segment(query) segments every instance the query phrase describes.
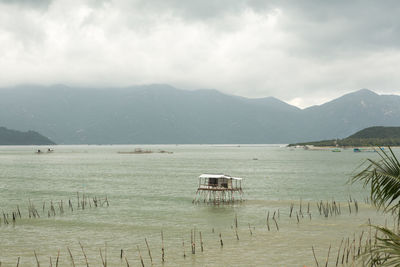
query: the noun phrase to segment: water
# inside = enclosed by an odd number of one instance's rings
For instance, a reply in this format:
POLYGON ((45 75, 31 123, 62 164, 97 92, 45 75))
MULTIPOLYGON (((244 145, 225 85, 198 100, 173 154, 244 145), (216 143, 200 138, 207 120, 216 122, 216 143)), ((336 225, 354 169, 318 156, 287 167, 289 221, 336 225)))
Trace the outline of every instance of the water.
POLYGON ((15 226, 1 224, 0 260, 4 266, 15 266, 19 256, 21 266, 32 266, 36 264, 34 250, 41 264, 48 265, 51 256, 54 265, 57 253, 60 248, 60 266, 72 266, 67 247, 72 251, 76 266, 86 266, 79 243, 83 245, 91 266, 101 266, 100 247, 104 256, 106 245, 108 266, 126 266, 125 260, 121 261, 120 254, 122 248, 131 266, 140 266, 140 261, 137 246, 139 246, 146 265, 151 265, 144 240, 148 240, 152 253, 154 266, 161 266, 161 229, 164 235, 166 266, 311 266, 315 264, 311 248, 313 245, 321 264, 325 262, 329 245, 332 245, 331 264, 335 262, 336 252, 342 238, 359 234, 365 227, 368 217, 375 223, 384 223, 385 217, 363 201, 369 193, 360 184, 352 185, 346 184, 349 178, 366 158, 377 158, 377 153, 353 153, 351 149, 342 152, 293 150, 276 146, 259 146, 160 145, 156 146, 56 146, 54 153, 34 154, 36 147, 0 147, 0 210, 10 214, 19 204, 23 217, 15 226), (192 203, 198 181, 197 176, 202 173, 224 173, 244 178, 244 189, 246 201, 233 205, 196 205, 192 203), (111 206, 77 210, 77 191, 90 196, 108 197, 111 206), (329 201, 334 200, 342 202, 342 215, 327 218, 320 216, 315 203, 320 200, 329 201), (64 204, 65 213, 54 217, 48 218, 49 203, 42 211, 42 201, 67 202, 70 198, 74 205, 74 212, 68 211, 68 206, 64 204), (199 236, 196 241, 196 254, 192 256, 190 246, 190 231, 195 228, 203 233, 204 253, 200 253, 199 236), (290 203, 295 203, 295 211, 299 211, 300 199, 304 214, 309 201, 311 206, 312 220, 307 215, 298 222, 295 215, 289 218, 290 203), (280 230, 270 221, 271 232, 266 229, 266 213, 279 210, 280 216, 278 222, 280 230), (349 214, 347 203, 350 195, 359 201, 360 209, 359 214, 349 214), (138 147, 157 151, 161 149, 174 153, 128 154, 117 153, 132 151, 138 147), (40 214, 41 219, 27 219, 29 200, 34 203, 40 214), (235 213, 239 220, 238 241, 233 229, 235 213), (225 246, 220 247, 219 234, 220 232, 225 246), (183 239, 185 243, 186 258, 183 257, 183 239), (249 224, 254 235, 249 235, 249 224))

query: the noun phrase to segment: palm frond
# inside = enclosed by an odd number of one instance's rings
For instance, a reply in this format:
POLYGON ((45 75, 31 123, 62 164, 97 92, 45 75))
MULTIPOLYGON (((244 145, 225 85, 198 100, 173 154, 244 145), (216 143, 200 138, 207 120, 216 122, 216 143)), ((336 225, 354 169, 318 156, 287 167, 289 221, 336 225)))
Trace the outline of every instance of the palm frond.
POLYGON ((367 263, 367 266, 399 266, 400 262, 400 236, 394 232, 384 227, 372 226, 377 229, 380 234, 375 238, 377 238, 377 242, 375 246, 369 248, 366 252, 361 255, 360 259, 362 259, 364 263, 367 263))
POLYGON ((378 152, 380 157, 379 161, 369 159, 363 164, 368 166, 349 180, 353 183, 357 181, 361 181, 364 183, 364 187, 370 186, 371 200, 378 209, 382 208, 386 211, 400 207, 400 164, 391 148, 389 146, 389 153, 385 152, 381 147, 378 152))

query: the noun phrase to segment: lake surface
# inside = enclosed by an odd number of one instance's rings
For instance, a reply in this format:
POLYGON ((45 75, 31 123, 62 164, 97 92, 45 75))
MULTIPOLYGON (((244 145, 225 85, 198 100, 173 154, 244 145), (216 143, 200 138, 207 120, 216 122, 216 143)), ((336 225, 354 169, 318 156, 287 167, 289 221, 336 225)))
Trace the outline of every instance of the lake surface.
POLYGON ((365 229, 369 217, 373 223, 392 223, 391 218, 381 214, 364 202, 369 193, 359 184, 350 186, 346 183, 358 166, 367 158, 378 158, 377 153, 354 153, 351 149, 336 153, 325 151, 311 151, 266 145, 254 146, 168 145, 139 146, 55 146, 53 153, 34 154, 37 147, 0 147, 0 210, 9 216, 7 226, 1 213, 0 266, 15 266, 20 256, 20 266, 36 266, 35 251, 41 266, 48 266, 51 258, 54 266, 58 251, 60 250, 59 266, 72 266, 68 248, 73 256, 76 266, 86 266, 79 242, 82 244, 91 266, 102 266, 100 252, 107 257, 108 266, 126 266, 125 256, 131 266, 141 266, 138 247, 146 267, 151 265, 145 241, 145 237, 150 247, 154 266, 315 266, 312 245, 321 266, 325 263, 329 246, 332 246, 330 266, 334 266, 337 251, 342 238, 351 238, 365 229), (202 173, 223 173, 244 178, 243 186, 246 201, 232 205, 220 205, 192 204, 198 184, 198 176, 202 173), (341 214, 325 217, 319 213, 316 203, 320 200, 341 202, 341 214), (109 199, 109 206, 78 208, 77 191, 82 196, 105 198, 109 199), (117 152, 129 152, 138 147, 155 151, 164 150, 174 153, 122 154, 117 152), (41 218, 28 218, 29 200, 36 208, 41 218), (192 255, 190 244, 192 230, 196 233, 196 254, 192 255), (17 204, 23 217, 12 224, 12 212, 16 210, 17 204), (165 251, 165 263, 161 263, 161 231, 163 232, 165 251), (199 231, 203 234, 204 252, 200 251, 199 231), (54 204, 56 216, 49 215, 50 201, 54 204), (234 217, 238 218, 238 241, 234 228, 234 217), (351 215, 347 204, 350 197, 353 201, 351 215), (354 199, 358 200, 359 212, 355 212, 354 199), (274 211, 279 231, 271 218, 274 211), (266 219, 269 211, 270 232, 267 228, 266 219), (294 206, 292 217, 288 217, 292 202, 294 206), (64 212, 60 214, 59 206, 62 199, 64 212), (74 211, 67 207, 70 199, 73 205, 74 211), (309 202, 311 217, 306 211, 309 202), (224 245, 220 246, 220 232, 224 245), (182 242, 185 241, 185 259, 182 242), (302 205, 302 217, 300 213, 300 201, 302 205), (121 261, 121 248, 124 252, 121 261))

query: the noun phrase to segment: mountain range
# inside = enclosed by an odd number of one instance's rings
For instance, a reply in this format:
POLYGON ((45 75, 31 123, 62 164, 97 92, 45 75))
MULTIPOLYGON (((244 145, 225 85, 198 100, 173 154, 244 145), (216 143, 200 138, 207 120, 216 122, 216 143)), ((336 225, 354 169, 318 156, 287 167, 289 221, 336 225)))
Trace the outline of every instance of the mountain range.
POLYGON ((47 138, 34 131, 30 131, 24 132, 8 129, 4 127, 0 127, 0 145, 54 145, 55 143, 47 138))
POLYGON ((372 126, 400 126, 400 95, 379 95, 370 90, 364 89, 348 94, 321 105, 300 109, 273 97, 253 99, 224 94, 216 90, 200 90, 190 91, 178 89, 167 85, 151 85, 122 88, 74 88, 61 85, 46 87, 25 85, 11 88, 0 88, 0 126, 23 131, 32 130, 39 132, 59 144, 213 144, 246 143, 250 144, 261 143, 294 143, 328 139, 343 138, 364 128, 372 126))

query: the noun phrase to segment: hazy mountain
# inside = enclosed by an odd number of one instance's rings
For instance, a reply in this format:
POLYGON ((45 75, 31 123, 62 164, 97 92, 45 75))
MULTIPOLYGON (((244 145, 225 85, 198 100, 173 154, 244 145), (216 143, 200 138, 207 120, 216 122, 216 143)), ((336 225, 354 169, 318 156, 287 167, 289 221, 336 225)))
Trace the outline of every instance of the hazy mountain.
POLYGON ((89 89, 60 86, 45 87, 27 86, 0 89, 0 124, 14 129, 23 130, 33 129, 42 133, 58 143, 71 144, 117 144, 140 143, 284 143, 344 137, 368 126, 380 125, 400 126, 400 96, 381 96, 367 90, 362 90, 342 97, 322 105, 302 110, 272 97, 257 99, 251 99, 223 94, 215 90, 203 90, 191 91, 181 90, 165 85, 150 85, 125 88, 89 89))
POLYGON ((55 143, 44 136, 34 131, 23 132, 14 130, 11 130, 4 127, 0 127, 0 145, 54 145, 55 143))
POLYGON ((394 95, 379 95, 367 89, 363 89, 356 92, 348 94, 322 105, 308 108, 303 111, 303 118, 308 120, 306 126, 309 135, 306 141, 327 139, 334 138, 343 138, 360 130, 372 126, 400 126, 400 96, 394 95))

